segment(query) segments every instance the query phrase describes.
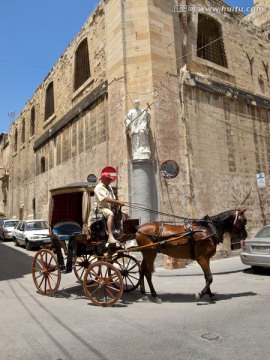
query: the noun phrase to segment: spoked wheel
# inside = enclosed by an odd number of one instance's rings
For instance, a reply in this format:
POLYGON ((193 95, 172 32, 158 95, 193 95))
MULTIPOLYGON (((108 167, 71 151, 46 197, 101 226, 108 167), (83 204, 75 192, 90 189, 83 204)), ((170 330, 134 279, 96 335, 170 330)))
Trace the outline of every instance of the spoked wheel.
POLYGON ((123 292, 123 283, 121 275, 119 271, 111 264, 103 261, 99 261, 90 265, 88 269, 85 272, 83 284, 84 290, 86 295, 95 305, 104 306, 108 306, 112 305, 119 300, 123 292))
POLYGON ((74 265, 74 272, 77 279, 82 283, 85 275, 85 272, 92 263, 96 261, 96 258, 92 258, 91 260, 91 255, 83 255, 81 256, 76 258, 74 265))
POLYGON ((59 287, 61 279, 61 272, 56 259, 53 253, 49 250, 45 249, 41 249, 35 254, 32 264, 32 275, 35 285, 37 289, 40 294, 48 296, 52 296, 55 294, 59 287))
POLYGON ((138 260, 134 257, 126 254, 121 254, 114 258, 113 260, 113 264, 120 272, 122 277, 123 283, 123 291, 125 292, 129 292, 135 289, 139 286, 140 274, 140 264, 138 260))

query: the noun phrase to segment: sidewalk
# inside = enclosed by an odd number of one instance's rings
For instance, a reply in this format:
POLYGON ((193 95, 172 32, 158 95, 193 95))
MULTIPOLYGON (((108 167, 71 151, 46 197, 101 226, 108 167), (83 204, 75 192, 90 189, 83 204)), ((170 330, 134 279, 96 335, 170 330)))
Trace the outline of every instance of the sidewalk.
MULTIPOLYGON (((216 274, 223 274, 237 272, 242 271, 245 269, 249 268, 249 266, 242 264, 239 256, 225 258, 213 260, 210 263, 211 270, 213 275, 216 274)), ((200 277, 203 273, 201 268, 196 261, 189 263, 185 268, 175 269, 171 270, 163 268, 159 258, 156 260, 155 267, 155 273, 152 275, 161 277, 162 276, 166 277, 169 276, 195 276, 200 275, 200 277)))

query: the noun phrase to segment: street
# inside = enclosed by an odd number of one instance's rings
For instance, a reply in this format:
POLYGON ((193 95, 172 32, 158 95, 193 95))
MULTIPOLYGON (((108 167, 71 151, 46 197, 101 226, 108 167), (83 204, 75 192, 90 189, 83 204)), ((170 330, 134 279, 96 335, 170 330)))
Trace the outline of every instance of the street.
POLYGON ((98 307, 92 304, 84 294, 81 284, 77 280, 74 274, 63 274, 59 290, 54 297, 45 297, 36 292, 31 273, 31 263, 36 251, 27 251, 23 248, 16 248, 12 242, 0 242, 0 322, 1 326, 0 347, 0 360, 109 360, 113 359, 148 360, 160 359, 197 360, 201 359, 216 360, 264 360, 269 358, 270 306, 270 269, 256 272, 242 264, 238 256, 226 259, 212 260, 211 265, 213 276, 212 291, 217 295, 217 301, 209 302, 207 297, 196 305, 194 294, 204 288, 204 277, 198 265, 194 263, 187 265, 185 269, 167 270, 157 266, 152 282, 163 301, 162 305, 150 301, 142 301, 139 290, 124 294, 119 302, 111 307, 98 307))

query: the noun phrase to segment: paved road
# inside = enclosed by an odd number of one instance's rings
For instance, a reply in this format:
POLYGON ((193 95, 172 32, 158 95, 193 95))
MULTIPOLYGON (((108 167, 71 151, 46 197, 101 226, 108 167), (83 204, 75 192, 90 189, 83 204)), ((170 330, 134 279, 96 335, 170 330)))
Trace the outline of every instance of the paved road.
POLYGON ((15 248, 13 244, 0 242, 0 360, 109 360, 113 359, 148 360, 170 359, 185 360, 199 360, 203 359, 214 360, 264 360, 269 358, 270 304, 270 270, 255 273, 241 263, 238 257, 211 261, 214 278, 212 289, 217 295, 217 301, 213 302, 206 300, 196 304, 194 293, 202 289, 205 281, 197 264, 192 263, 182 270, 165 270, 158 266, 154 276, 154 284, 163 301, 161 305, 142 301, 138 290, 123 295, 121 301, 114 306, 106 308, 93 306, 85 296, 80 285, 73 274, 63 275, 59 291, 55 297, 50 298, 39 295, 34 286, 31 275, 31 263, 34 252, 28 252, 22 248, 15 248))

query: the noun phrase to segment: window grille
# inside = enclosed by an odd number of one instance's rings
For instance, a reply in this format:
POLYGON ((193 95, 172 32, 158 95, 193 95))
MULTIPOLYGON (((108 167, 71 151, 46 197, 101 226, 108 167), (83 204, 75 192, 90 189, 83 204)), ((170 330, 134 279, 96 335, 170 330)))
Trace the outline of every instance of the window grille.
POLYGON ((51 82, 48 86, 46 91, 45 108, 45 120, 46 120, 51 116, 54 114, 54 93, 53 82, 51 82))
POLYGON ((221 26, 218 21, 204 14, 198 14, 198 25, 197 48, 197 56, 210 61, 224 67, 228 67, 222 36, 222 30, 221 26))
POLYGON ((33 136, 35 132, 35 107, 33 106, 31 110, 30 125, 30 136, 33 136))
POLYGON ((87 39, 86 39, 81 42, 76 51, 75 56, 75 71, 74 88, 75 92, 90 76, 90 67, 89 56, 87 39))

